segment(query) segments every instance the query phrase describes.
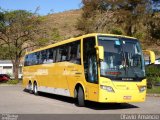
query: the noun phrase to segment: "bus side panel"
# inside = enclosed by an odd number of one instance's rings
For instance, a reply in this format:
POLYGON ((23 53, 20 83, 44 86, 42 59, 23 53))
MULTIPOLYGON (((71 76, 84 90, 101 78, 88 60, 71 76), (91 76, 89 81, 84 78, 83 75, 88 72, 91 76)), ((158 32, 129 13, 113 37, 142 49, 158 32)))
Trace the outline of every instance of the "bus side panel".
POLYGON ((48 83, 48 87, 54 88, 58 88, 57 87, 58 73, 59 69, 57 65, 55 63, 51 65, 47 68, 49 69, 49 74, 47 82, 48 83))
POLYGON ((28 66, 26 67, 24 67, 23 70, 23 84, 24 88, 28 88, 29 81, 31 81, 33 84, 34 77, 34 73, 35 75, 34 69, 28 66))
POLYGON ((27 88, 28 82, 28 77, 27 73, 28 69, 27 71, 28 68, 27 67, 23 67, 23 88, 27 88))
POLYGON ((82 70, 82 66, 80 65, 75 64, 71 63, 67 63, 66 70, 66 75, 68 84, 68 88, 70 92, 71 97, 74 97, 74 91, 77 83, 81 83, 81 85, 85 85, 83 78, 83 74, 84 75, 82 70))
POLYGON ((67 83, 65 72, 64 73, 65 67, 65 63, 63 62, 59 63, 53 64, 55 63, 49 64, 45 64, 40 67, 42 69, 37 69, 37 71, 41 71, 42 73, 42 75, 38 74, 36 78, 37 78, 38 84, 39 89, 37 90, 44 92, 56 94, 67 96, 69 96, 68 84, 67 83))
POLYGON ((64 62, 60 62, 56 64, 54 68, 54 73, 55 71, 56 75, 52 76, 55 80, 56 79, 56 86, 55 87, 57 88, 68 89, 68 86, 66 76, 66 63, 64 62), (54 78, 55 76, 56 78, 54 78))

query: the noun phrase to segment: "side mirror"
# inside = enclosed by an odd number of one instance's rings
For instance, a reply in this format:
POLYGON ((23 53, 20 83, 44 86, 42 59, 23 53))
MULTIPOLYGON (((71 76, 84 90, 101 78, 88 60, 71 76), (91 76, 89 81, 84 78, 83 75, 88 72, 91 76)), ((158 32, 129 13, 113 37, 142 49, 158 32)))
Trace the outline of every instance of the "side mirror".
POLYGON ((102 46, 95 46, 97 55, 98 55, 99 59, 103 61, 104 59, 104 47, 102 46))
POLYGON ((147 50, 143 50, 144 55, 149 56, 149 64, 154 64, 155 62, 155 53, 153 51, 147 50))

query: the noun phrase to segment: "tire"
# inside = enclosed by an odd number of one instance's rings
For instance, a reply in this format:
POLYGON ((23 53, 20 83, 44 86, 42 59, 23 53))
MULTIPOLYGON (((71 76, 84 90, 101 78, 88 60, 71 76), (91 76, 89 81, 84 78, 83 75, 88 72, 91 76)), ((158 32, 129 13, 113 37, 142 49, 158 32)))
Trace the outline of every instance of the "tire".
POLYGON ((82 87, 79 87, 78 92, 77 98, 78 102, 78 106, 81 107, 85 106, 84 95, 84 93, 82 87))
POLYGON ((32 83, 30 81, 28 84, 28 89, 30 94, 33 94, 32 85, 32 83))
POLYGON ((34 95, 38 95, 38 88, 37 83, 34 83, 33 90, 34 95))

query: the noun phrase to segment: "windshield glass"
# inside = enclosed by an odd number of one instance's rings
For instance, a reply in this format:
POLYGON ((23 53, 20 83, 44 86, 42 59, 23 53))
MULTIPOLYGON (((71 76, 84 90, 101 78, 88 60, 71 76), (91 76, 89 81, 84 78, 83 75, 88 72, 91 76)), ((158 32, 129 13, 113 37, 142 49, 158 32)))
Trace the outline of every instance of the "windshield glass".
POLYGON ((99 46, 103 46, 104 48, 104 60, 100 62, 101 72, 101 76, 111 78, 109 79, 118 80, 140 80, 144 79, 145 75, 144 65, 144 61, 140 45, 138 41, 139 40, 127 38, 108 37, 106 36, 99 36, 98 38, 99 46))

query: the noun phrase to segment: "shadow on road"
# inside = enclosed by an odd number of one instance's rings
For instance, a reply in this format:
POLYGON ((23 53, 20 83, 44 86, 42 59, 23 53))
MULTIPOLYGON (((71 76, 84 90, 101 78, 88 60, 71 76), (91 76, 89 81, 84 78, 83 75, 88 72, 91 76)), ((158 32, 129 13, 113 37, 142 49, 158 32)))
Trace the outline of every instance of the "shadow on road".
POLYGON ((122 104, 118 103, 101 103, 91 102, 87 101, 86 103, 86 107, 91 108, 89 109, 100 110, 113 110, 126 109, 137 108, 139 107, 126 103, 120 103, 122 104))
MULTIPOLYGON (((90 109, 99 110, 114 110, 118 109, 116 110, 123 109, 129 109, 138 108, 138 106, 135 106, 131 104, 125 103, 119 104, 121 103, 100 103, 88 101, 85 102, 85 107, 90 109)), ((57 95, 47 93, 43 93, 41 92, 40 91, 39 96, 48 98, 53 99, 54 99, 68 103, 73 104, 75 104, 75 106, 78 106, 74 103, 76 103, 76 100, 72 98, 63 96, 57 95)), ((23 90, 26 92, 29 92, 27 91, 23 90)))

